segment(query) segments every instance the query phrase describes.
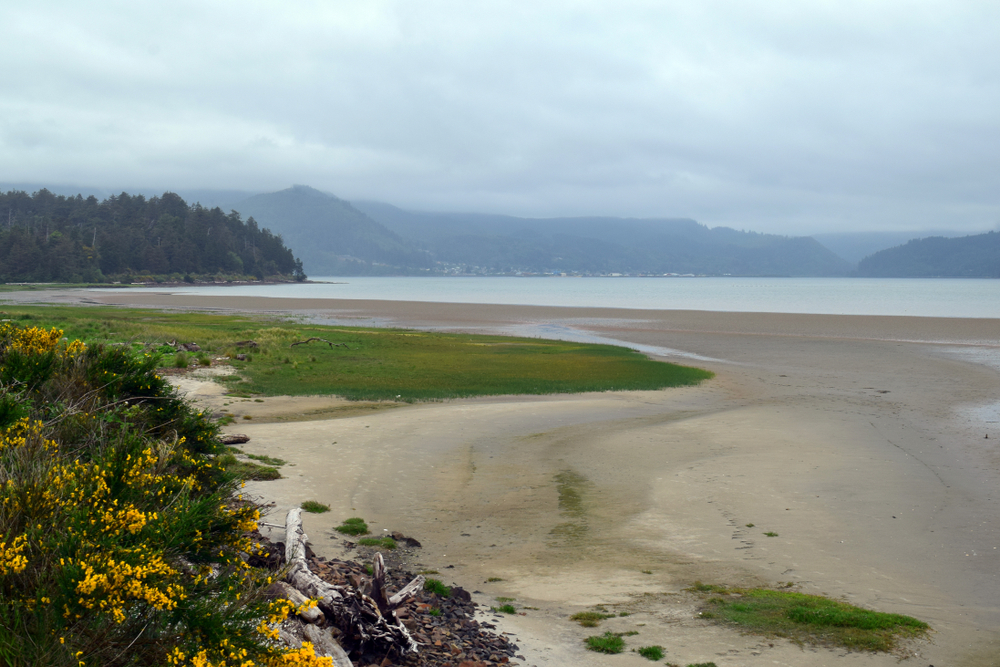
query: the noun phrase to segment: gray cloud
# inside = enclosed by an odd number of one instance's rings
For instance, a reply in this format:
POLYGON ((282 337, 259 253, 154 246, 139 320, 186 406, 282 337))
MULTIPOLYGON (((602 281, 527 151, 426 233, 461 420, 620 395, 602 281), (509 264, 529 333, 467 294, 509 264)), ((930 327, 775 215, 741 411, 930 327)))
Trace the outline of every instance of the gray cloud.
POLYGON ((0 181, 74 183, 107 187, 280 189, 296 181, 352 198, 372 198, 417 208, 476 210, 526 215, 692 216, 708 224, 789 233, 837 230, 945 227, 966 230, 994 228, 1000 220, 1000 60, 994 52, 1000 12, 993 3, 959 2, 564 2, 398 2, 62 2, 8 3, 0 12, 6 35, 0 42, 0 181))

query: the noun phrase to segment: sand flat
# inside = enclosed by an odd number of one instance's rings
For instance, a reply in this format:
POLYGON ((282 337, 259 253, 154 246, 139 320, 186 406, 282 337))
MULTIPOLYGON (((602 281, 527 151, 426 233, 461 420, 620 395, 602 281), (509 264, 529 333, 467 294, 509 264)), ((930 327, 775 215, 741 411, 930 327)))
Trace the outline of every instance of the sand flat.
MULTIPOLYGON (((299 422, 239 424, 252 439, 245 449, 289 460, 285 480, 247 486, 277 504, 275 518, 307 498, 329 503, 332 513, 308 516, 306 526, 319 553, 342 554, 331 527, 345 516, 364 516, 375 530, 399 530, 423 541, 422 562, 487 600, 502 594, 539 609, 504 619, 501 627, 515 633, 529 664, 648 664, 636 655, 604 656, 584 651, 580 639, 595 632, 568 622, 568 615, 602 602, 632 614, 605 622, 607 629, 641 631, 628 645, 662 644, 670 662, 727 665, 891 665, 898 658, 796 646, 742 635, 697 619, 692 597, 682 591, 694 580, 733 584, 793 582, 802 592, 823 593, 869 607, 917 616, 934 626, 932 641, 913 644, 911 664, 1000 665, 1000 514, 998 510, 1000 322, 995 320, 648 311, 366 301, 186 296, 123 291, 85 294, 93 303, 305 314, 328 321, 488 332, 555 326, 697 357, 718 376, 698 387, 662 391, 457 400, 299 422)), ((78 300, 81 293, 64 292, 57 299, 78 300)))

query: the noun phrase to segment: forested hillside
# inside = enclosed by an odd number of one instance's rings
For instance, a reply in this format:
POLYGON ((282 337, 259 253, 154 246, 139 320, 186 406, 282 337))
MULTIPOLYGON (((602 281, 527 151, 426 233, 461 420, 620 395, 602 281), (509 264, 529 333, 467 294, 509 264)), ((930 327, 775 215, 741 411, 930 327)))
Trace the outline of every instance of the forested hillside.
POLYGON ((858 275, 869 277, 949 277, 1000 278, 1000 233, 990 233, 954 238, 932 237, 913 240, 903 245, 883 250, 863 259, 858 265, 858 275))
POLYGON ((130 279, 144 275, 190 280, 215 275, 238 276, 304 278, 301 264, 284 244, 281 237, 259 227, 252 217, 244 222, 236 211, 226 215, 218 208, 208 209, 196 204, 191 206, 173 192, 150 198, 122 194, 105 199, 58 196, 44 189, 30 195, 20 190, 0 194, 0 282, 95 282, 130 279))
POLYGON ((425 250, 437 261, 486 273, 502 273, 511 271, 648 274, 679 273, 748 275, 834 276, 850 274, 851 265, 813 239, 740 231, 724 227, 711 228, 687 218, 638 219, 634 218, 586 217, 538 219, 470 213, 439 213, 407 211, 379 202, 353 202, 353 206, 407 241, 425 250))
POLYGON ((354 207, 348 202, 306 186, 297 185, 285 190, 251 197, 236 204, 239 210, 256 218, 281 235, 296 251, 311 275, 401 275, 427 273, 434 264, 430 256, 354 207))

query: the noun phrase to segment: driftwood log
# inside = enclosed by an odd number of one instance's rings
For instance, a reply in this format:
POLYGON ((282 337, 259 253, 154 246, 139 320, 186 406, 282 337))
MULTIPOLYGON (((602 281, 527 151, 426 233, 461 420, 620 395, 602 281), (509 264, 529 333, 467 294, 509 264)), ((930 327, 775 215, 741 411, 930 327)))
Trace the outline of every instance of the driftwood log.
POLYGON ((286 514, 285 541, 287 568, 285 580, 305 596, 318 599, 318 606, 325 613, 327 620, 336 626, 355 649, 360 652, 372 647, 388 653, 394 650, 400 657, 418 652, 418 644, 396 615, 395 610, 423 588, 424 576, 418 576, 394 595, 389 595, 385 588, 385 565, 381 554, 376 554, 370 596, 359 590, 334 586, 324 581, 311 571, 306 560, 306 544, 308 539, 302 528, 300 508, 294 508, 286 514))
POLYGON ((290 344, 290 348, 293 347, 315 341, 327 343, 331 349, 334 347, 343 347, 347 349, 351 349, 344 343, 334 343, 328 340, 316 337, 312 337, 307 339, 290 344))

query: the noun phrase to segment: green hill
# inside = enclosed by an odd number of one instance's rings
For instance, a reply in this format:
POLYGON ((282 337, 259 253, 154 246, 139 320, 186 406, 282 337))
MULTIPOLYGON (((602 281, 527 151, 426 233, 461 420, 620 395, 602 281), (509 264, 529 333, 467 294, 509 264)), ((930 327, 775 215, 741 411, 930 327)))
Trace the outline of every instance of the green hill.
POLYGON ((23 191, 0 192, 0 209, 7 215, 0 227, 0 282, 96 282, 115 279, 124 280, 145 275, 174 278, 211 275, 304 278, 301 265, 277 235, 259 227, 252 218, 244 222, 238 213, 225 214, 218 208, 208 209, 198 205, 190 206, 174 192, 151 198, 123 193, 100 201, 95 197, 61 196, 42 189, 31 195, 23 191))
POLYGON ((945 277, 1000 278, 1000 233, 990 232, 983 234, 954 238, 934 237, 912 240, 905 244, 875 253, 862 260, 858 267, 858 275, 868 277, 945 277))
POLYGON ((307 272, 314 275, 406 274, 433 267, 433 262, 428 255, 352 206, 347 202, 309 187, 297 185, 283 191, 253 196, 236 204, 240 211, 255 218, 279 234, 299 255, 307 272))

